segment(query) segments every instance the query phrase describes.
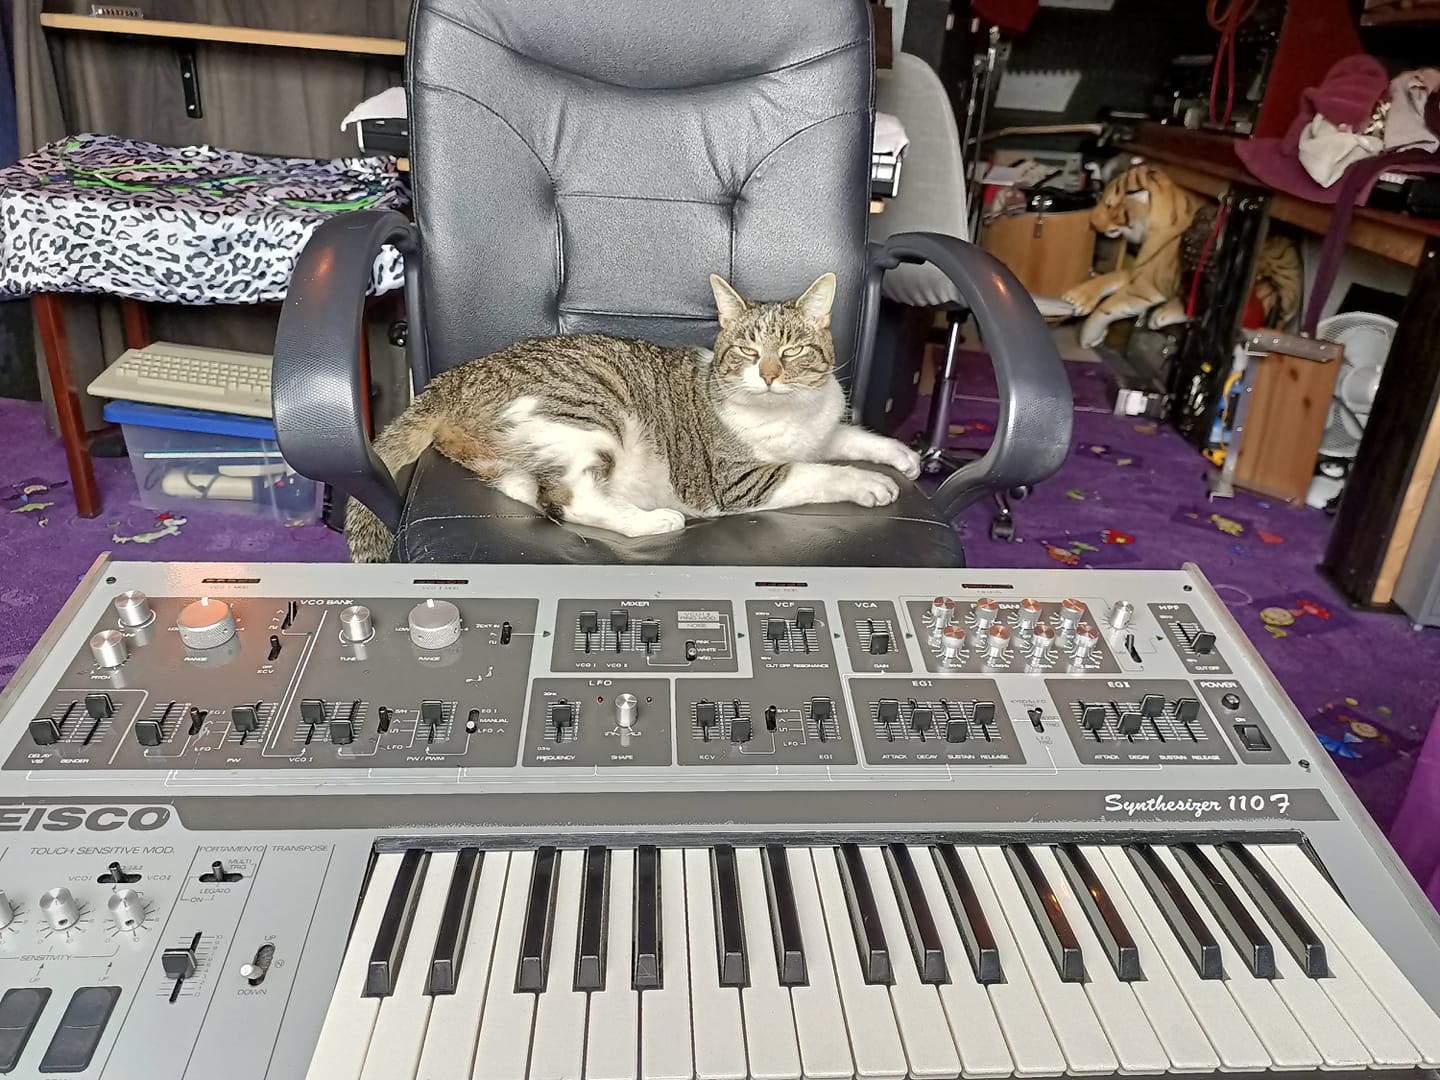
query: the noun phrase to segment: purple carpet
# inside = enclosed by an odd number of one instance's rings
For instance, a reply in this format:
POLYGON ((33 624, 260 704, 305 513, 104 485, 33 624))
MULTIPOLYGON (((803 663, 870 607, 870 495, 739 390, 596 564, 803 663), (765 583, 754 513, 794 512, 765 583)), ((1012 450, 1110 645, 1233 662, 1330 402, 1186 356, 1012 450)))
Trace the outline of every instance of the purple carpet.
MULTIPOLYGON (((1196 561, 1209 577, 1383 828, 1391 822, 1440 696, 1440 631, 1413 632, 1401 616, 1352 613, 1316 572, 1329 521, 1320 511, 1290 508, 1244 495, 1211 503, 1206 498, 1204 461, 1171 430, 1110 416, 1101 366, 1081 364, 1069 367, 1076 393, 1075 450, 1061 472, 1016 507, 1018 540, 1001 544, 988 539, 989 504, 971 508, 960 523, 971 565, 1003 567, 1103 567, 1170 568, 1196 561)), ((290 528, 175 506, 172 513, 189 515, 180 532, 145 543, 115 539, 157 531, 156 513, 139 505, 127 461, 96 461, 104 511, 97 519, 78 519, 66 485, 25 496, 19 490, 29 483, 62 483, 67 475, 59 442, 46 431, 37 405, 0 399, 0 426, 5 448, 0 468, 0 546, 5 571, 0 586, 0 684, 10 676, 98 553, 110 549, 118 559, 186 561, 334 561, 345 557, 341 538, 320 526, 290 528)), ((995 417, 993 383, 963 386, 954 415, 958 444, 984 445, 995 417)))

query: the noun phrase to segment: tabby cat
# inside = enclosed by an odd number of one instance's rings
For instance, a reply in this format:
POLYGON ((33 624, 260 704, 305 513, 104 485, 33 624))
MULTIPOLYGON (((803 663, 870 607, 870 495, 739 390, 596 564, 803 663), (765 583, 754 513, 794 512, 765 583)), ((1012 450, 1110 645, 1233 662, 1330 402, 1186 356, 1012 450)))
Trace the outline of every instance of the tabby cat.
MULTIPOLYGON (((837 278, 828 272, 792 301, 759 301, 742 297, 718 274, 710 277, 720 320, 713 351, 590 334, 527 340, 440 374, 378 438, 375 449, 392 472, 413 461, 431 445, 504 493, 560 521, 604 528, 633 537, 680 531, 688 516, 705 517, 818 503, 849 502, 868 507, 887 505, 898 497, 897 481, 880 471, 821 462, 832 460, 872 462, 892 467, 911 479, 919 474, 919 456, 901 443, 841 422, 846 400, 834 374, 834 348, 829 326, 837 278)), ((379 518, 352 499, 345 526, 352 559, 378 562, 388 558, 394 540, 379 518)))

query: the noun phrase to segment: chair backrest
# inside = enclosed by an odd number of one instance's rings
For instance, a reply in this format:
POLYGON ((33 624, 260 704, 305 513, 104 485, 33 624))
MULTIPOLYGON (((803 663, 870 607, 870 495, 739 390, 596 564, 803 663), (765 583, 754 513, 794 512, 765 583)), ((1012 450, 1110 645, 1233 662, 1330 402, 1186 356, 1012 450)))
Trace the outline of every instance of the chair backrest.
POLYGON ((744 294, 767 298, 797 295, 821 273, 834 270, 840 279, 832 320, 839 364, 853 356, 860 319, 868 211, 873 69, 870 21, 864 0, 415 0, 408 65, 415 214, 424 253, 420 277, 428 372, 416 372, 420 383, 439 371, 531 336, 600 331, 676 344, 710 344, 715 328, 709 273, 722 273, 744 294))

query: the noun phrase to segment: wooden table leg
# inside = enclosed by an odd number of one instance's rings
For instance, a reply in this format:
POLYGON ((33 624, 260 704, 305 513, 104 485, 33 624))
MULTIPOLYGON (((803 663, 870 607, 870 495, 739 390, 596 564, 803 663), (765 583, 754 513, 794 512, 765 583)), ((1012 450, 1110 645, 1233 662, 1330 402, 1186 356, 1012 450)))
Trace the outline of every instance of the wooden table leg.
POLYGON ((148 314, 142 301, 123 297, 121 301, 124 339, 128 349, 142 349, 152 343, 148 322, 148 314))
POLYGON ((99 513, 100 504, 96 482, 88 447, 88 439, 77 394, 71 380, 71 363, 60 295, 40 293, 33 297, 46 363, 78 514, 83 517, 94 517, 99 513))

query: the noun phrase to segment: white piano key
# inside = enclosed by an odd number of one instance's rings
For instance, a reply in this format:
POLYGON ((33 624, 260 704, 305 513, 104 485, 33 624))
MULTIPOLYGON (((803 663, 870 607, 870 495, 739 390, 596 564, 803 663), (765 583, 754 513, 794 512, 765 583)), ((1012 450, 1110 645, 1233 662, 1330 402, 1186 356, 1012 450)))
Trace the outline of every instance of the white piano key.
MULTIPOLYGON (((1144 978, 1129 984, 1172 1063, 1172 1072, 1211 1072, 1220 1070, 1221 1061, 1190 1005, 1185 998, 1142 920, 1113 875, 1107 862, 1094 847, 1084 846, 1080 850, 1109 896, 1112 903, 1134 939, 1144 978)), ((1254 1042, 1253 1033, 1246 1030, 1254 1042)))
POLYGON ((780 984, 760 850, 756 848, 737 848, 736 857, 750 984, 741 990, 741 999, 750 1074, 756 1080, 800 1080, 800 1060, 789 990, 780 984))
MULTIPOLYGON (((1370 1053, 1356 1032, 1336 1008, 1318 980, 1306 976, 1288 949, 1278 946, 1275 950, 1277 979, 1267 982, 1290 1011, 1329 1068, 1356 1068, 1371 1065, 1370 1053)), ((1261 928, 1273 934, 1273 928, 1218 851, 1212 847, 1202 846, 1202 850, 1210 859, 1261 928)), ((1242 965, 1237 976, 1229 971, 1230 953, 1226 952, 1224 963, 1233 983, 1259 982, 1242 965)))
POLYGON ((808 984, 790 987, 803 1073, 806 1080, 857 1075, 848 1041, 835 1036, 845 1030, 845 1021, 811 858, 807 850, 786 848, 784 852, 789 867, 806 962, 808 984))
POLYGON ((1341 953, 1375 995, 1415 1047, 1425 1068, 1440 1067, 1440 1017, 1427 1003, 1303 851, 1293 845, 1259 845, 1250 849, 1267 860, 1296 903, 1309 913, 1311 925, 1322 927, 1331 944, 1341 953))
POLYGON ((683 852, 676 849, 660 851, 662 989, 640 992, 641 1049, 640 1054, 641 1075, 645 1080, 691 1080, 694 1070, 688 977, 688 957, 683 852))
POLYGON ((1086 980, 1084 990, 1118 1060, 1122 1072, 1158 1073, 1168 1071, 1171 1063, 1137 999, 1130 983, 1120 981, 1104 952, 1050 845, 1031 845, 1030 849, 1048 881, 1070 924, 1086 960, 1086 980))
POLYGON ((912 1077, 957 1077, 960 1072, 960 1061, 936 987, 921 981, 883 855, 879 847, 861 847, 861 854, 874 896, 890 955, 893 978, 890 993, 912 1077))
POLYGON ((1226 1070, 1241 1071, 1266 1069, 1272 1067, 1272 1059, 1264 1041, 1248 1020, 1223 980, 1201 979, 1123 849, 1119 845, 1082 848, 1093 863, 1102 862, 1119 886, 1121 900, 1137 915, 1139 923, 1162 958, 1169 973, 1187 1002, 1226 1070))
POLYGON ((587 994, 574 990, 582 878, 586 853, 583 848, 562 851, 552 928, 552 942, 546 989, 538 997, 529 1071, 529 1080, 570 1080, 581 1075, 585 1053, 585 1042, 587 994))
POLYGON ((634 850, 620 849, 610 851, 607 908, 606 962, 604 989, 590 994, 587 1031, 585 1077, 589 1080, 636 1080, 638 1073, 639 993, 632 989, 631 981, 634 886, 634 850))
POLYGON ((747 1072, 740 992, 738 988, 719 985, 714 895, 709 850, 702 847, 684 850, 694 1054, 696 1074, 709 1080, 745 1080, 747 1072))
MULTIPOLYGON (((1265 1045, 1273 1061, 1272 1069, 1320 1068, 1330 1060, 1316 1045, 1269 980, 1254 978, 1224 932, 1214 921, 1208 907, 1192 886, 1186 874, 1163 845, 1156 845, 1153 849, 1187 895, 1220 947, 1225 980, 1221 980, 1265 1045)), ((1287 981, 1293 976, 1302 978, 1297 967, 1279 967, 1287 981)), ((1277 966, 1284 949, 1276 949, 1277 966)))
POLYGON ((392 1080, 397 1077, 410 1078, 416 1073, 429 1023, 433 998, 426 993, 430 961, 456 858, 455 852, 434 852, 429 855, 419 898, 392 995, 382 1001, 361 1080, 392 1080))
MULTIPOLYGON (((833 848, 812 848, 809 853, 815 876, 818 901, 823 917, 823 925, 834 969, 857 1076, 862 1080, 903 1080, 907 1072, 907 1065, 887 986, 865 983, 833 848)), ((806 935, 807 965, 810 961, 810 936, 806 935)), ((792 863, 793 868, 801 865, 798 856, 792 863)), ((802 901, 797 887, 797 904, 802 901)))
POLYGON ((483 854, 455 992, 434 997, 429 1026, 416 1080, 454 1080, 471 1074, 490 973, 501 904, 505 891, 510 852, 491 850, 483 854))
MULTIPOLYGON (((1066 1059, 1069 1072, 1079 1074, 1116 1071, 1119 1064, 1085 993, 1084 984, 1062 982, 1002 850, 996 846, 974 849, 999 902, 1000 908, 1014 938, 1027 974, 1032 982, 1066 1059)), ((1104 956, 1089 958, 1089 964, 1104 963, 1104 956)))
MULTIPOLYGON (((913 846, 912 860, 923 891, 939 932, 950 981, 937 987, 955 1045, 958 1051, 964 1077, 999 1077, 1013 1075, 1036 1075, 1017 1066, 1007 1048, 1005 1038, 985 988, 977 982, 930 849, 922 846, 913 846)), ((1056 1048, 1056 1071, 1064 1071, 1056 1048)))
MULTIPOLYGON (((1332 936, 1321 920, 1309 916, 1308 921, 1324 944, 1330 977, 1307 980, 1322 991, 1368 1052, 1371 1064, 1380 1067, 1414 1067, 1420 1064, 1420 1054, 1335 944, 1332 936)), ((1283 889, 1301 914, 1308 914, 1303 899, 1282 876, 1272 872, 1276 885, 1283 889)), ((1249 850, 1263 866, 1269 861, 1254 845, 1249 850)), ((1206 853, 1212 860, 1220 856, 1213 848, 1205 848, 1206 853)))
POLYGON ((382 999, 363 996, 371 950, 383 916, 402 856, 397 852, 378 854, 350 936, 332 997, 307 1076, 311 1080, 346 1080, 360 1077, 382 999))
POLYGON ((516 977, 534 864, 534 850, 521 850, 512 854, 501 907, 492 966, 478 1038, 472 1076, 473 1080, 513 1080, 526 1075, 537 994, 516 991, 516 977))

